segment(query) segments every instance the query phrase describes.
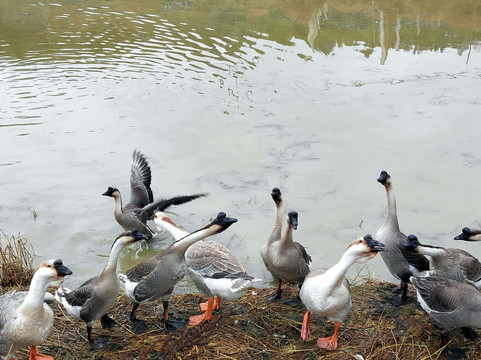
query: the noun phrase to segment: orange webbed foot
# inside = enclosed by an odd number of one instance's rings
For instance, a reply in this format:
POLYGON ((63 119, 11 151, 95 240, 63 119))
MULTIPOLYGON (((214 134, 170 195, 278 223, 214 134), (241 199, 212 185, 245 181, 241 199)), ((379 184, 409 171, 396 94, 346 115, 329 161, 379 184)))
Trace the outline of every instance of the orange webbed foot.
POLYGON ((317 341, 317 346, 320 348, 325 349, 331 351, 336 350, 338 346, 337 338, 336 338, 332 336, 330 337, 322 338, 318 338, 317 341))
POLYGON ((305 341, 307 341, 310 335, 310 313, 311 312, 307 311, 304 316, 301 330, 301 338, 305 341))
POLYGON ((197 326, 205 322, 214 318, 212 315, 209 317, 208 317, 204 314, 199 315, 191 316, 189 319, 189 325, 193 326, 197 326))
POLYGON ((54 357, 49 356, 47 355, 39 354, 37 351, 37 350, 36 346, 32 346, 29 351, 28 353, 29 355, 29 360, 54 360, 54 357))

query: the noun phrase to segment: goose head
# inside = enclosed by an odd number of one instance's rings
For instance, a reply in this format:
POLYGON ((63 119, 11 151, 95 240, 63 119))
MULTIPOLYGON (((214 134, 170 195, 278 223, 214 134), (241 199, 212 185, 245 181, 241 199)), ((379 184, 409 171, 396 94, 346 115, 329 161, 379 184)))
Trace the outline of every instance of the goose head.
POLYGON ((62 260, 58 259, 52 259, 43 262, 39 264, 36 270, 35 275, 45 279, 49 286, 53 286, 58 287, 63 282, 64 276, 71 275, 72 271, 68 267, 64 266, 62 260))
POLYGON ((296 211, 292 211, 287 214, 287 220, 288 226, 289 226, 294 230, 296 230, 298 226, 298 214, 296 211))
POLYGON ((123 246, 127 246, 136 242, 143 240, 149 240, 148 236, 140 232, 139 232, 137 228, 125 232, 119 235, 114 241, 112 245, 112 248, 115 244, 119 243, 123 245, 123 246))
POLYGON ((384 250, 384 244, 372 238, 372 237, 369 233, 363 237, 358 238, 349 245, 347 251, 355 254, 357 258, 356 263, 364 263, 373 258, 377 255, 377 253, 384 250))
POLYGON ((212 228, 213 232, 217 234, 222 232, 228 228, 233 224, 239 220, 231 217, 227 217, 226 213, 222 212, 219 212, 216 218, 208 225, 203 228, 204 229, 212 228))
POLYGON ((117 188, 113 187, 108 187, 107 191, 106 191, 101 195, 105 196, 114 197, 114 198, 119 196, 120 194, 120 192, 117 188))
POLYGON ((154 215, 153 220, 157 227, 157 228, 159 231, 164 230, 164 223, 168 223, 176 227, 178 227, 177 226, 168 215, 161 211, 156 211, 154 215))
POLYGON ((387 187, 391 185, 391 176, 384 170, 382 171, 381 171, 380 175, 377 180, 380 183, 384 186, 387 187))
POLYGON ((475 229, 471 229, 467 227, 464 227, 461 234, 457 235, 454 239, 454 240, 473 241, 481 241, 481 230, 475 229))
POLYGON ((407 237, 407 241, 404 245, 404 246, 408 251, 417 253, 418 246, 420 245, 420 244, 417 237, 416 236, 411 234, 407 237))
POLYGON ((282 200, 282 195, 280 190, 278 189, 280 188, 273 188, 271 194, 272 199, 273 199, 276 204, 280 203, 282 200))

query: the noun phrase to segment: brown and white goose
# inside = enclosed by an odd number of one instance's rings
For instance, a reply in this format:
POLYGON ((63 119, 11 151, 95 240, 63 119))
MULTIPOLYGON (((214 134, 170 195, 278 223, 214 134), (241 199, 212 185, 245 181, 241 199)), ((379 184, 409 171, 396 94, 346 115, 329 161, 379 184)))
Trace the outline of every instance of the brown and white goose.
POLYGON ((454 240, 473 241, 481 241, 481 230, 477 229, 472 229, 468 227, 464 227, 461 234, 457 235, 454 239, 454 240))
MULTIPOLYGON (((274 228, 267 242, 261 250, 261 256, 267 269, 278 282, 277 289, 268 299, 270 301, 279 301, 282 297, 282 291, 281 286, 282 282, 301 285, 310 270, 311 257, 307 253, 304 247, 299 243, 293 241, 292 231, 297 229, 298 223, 298 213, 294 211, 289 212, 286 218, 287 226, 284 234, 281 236, 282 228, 282 222, 283 216, 282 211, 283 201, 281 192, 278 188, 274 188, 270 194, 275 204, 275 221, 274 228)), ((284 302, 296 307, 300 302, 300 298, 296 299, 289 299, 284 302)))
POLYGON ((407 250, 419 254, 429 256, 430 266, 430 270, 426 273, 430 276, 439 276, 448 278, 459 281, 471 281, 478 289, 481 288, 481 264, 478 259, 469 253, 461 249, 447 248, 436 246, 421 244, 415 235, 409 235, 407 241, 404 245, 407 250))
POLYGON ((68 268, 64 266, 61 260, 54 260, 52 259, 41 263, 38 267, 31 281, 30 286, 28 291, 12 291, 5 294, 0 297, 0 357, 10 359, 14 358, 16 351, 24 347, 30 346, 29 356, 29 360, 45 360, 49 359, 53 360, 53 357, 39 354, 36 347, 42 344, 49 335, 53 327, 54 319, 53 311, 50 308, 44 301, 47 288, 51 286, 57 287, 62 283, 64 276, 73 274, 68 268))
MULTIPOLYGON (((215 241, 199 241, 188 248, 185 254, 185 260, 188 274, 201 293, 208 298, 208 302, 200 304, 202 310, 206 312, 204 314, 190 317, 189 325, 197 325, 213 318, 212 311, 220 308, 221 299, 232 301, 238 299, 246 293, 248 288, 254 282, 259 280, 247 274, 243 266, 225 246, 215 241)), ((170 232, 177 241, 190 234, 174 223, 165 213, 158 212, 155 216, 155 223, 160 230, 164 230, 170 232)))
POLYGON ((338 263, 329 269, 317 269, 312 271, 306 276, 300 292, 300 296, 307 310, 304 316, 301 332, 301 338, 306 341, 310 335, 310 314, 325 317, 334 322, 335 329, 334 333, 331 337, 321 338, 317 338, 317 345, 321 348, 328 350, 336 350, 338 345, 338 332, 341 324, 349 314, 352 305, 351 301, 350 286, 348 281, 345 276, 348 269, 355 263, 364 263, 376 256, 377 252, 384 250, 384 245, 373 239, 369 234, 365 236, 357 239, 350 244, 338 263))
POLYGON ((139 150, 134 150, 130 176, 131 194, 130 200, 128 204, 123 207, 121 193, 116 187, 110 187, 101 195, 113 197, 115 201, 114 214, 116 220, 122 227, 126 231, 136 228, 142 233, 146 234, 150 238, 156 233, 147 225, 147 221, 152 219, 155 211, 162 211, 172 205, 179 205, 206 195, 207 194, 199 194, 178 196, 168 199, 154 201, 153 194, 151 187, 151 169, 145 156, 139 150))
POLYGON ((88 340, 93 350, 97 350, 105 347, 108 343, 107 338, 103 337, 94 338, 92 334, 92 326, 96 320, 101 319, 102 328, 110 328, 115 325, 115 321, 108 316, 107 313, 113 305, 117 299, 120 287, 119 281, 117 277, 118 260, 122 249, 127 246, 141 240, 146 240, 147 236, 135 229, 123 233, 116 238, 112 245, 108 262, 100 276, 95 277, 88 280, 74 290, 63 288, 59 288, 55 294, 56 299, 60 302, 70 316, 83 320, 87 325, 88 340))
POLYGON ((145 321, 137 318, 137 310, 141 303, 145 301, 153 301, 159 298, 163 298, 164 318, 164 327, 167 332, 172 332, 185 325, 186 322, 169 319, 168 308, 168 301, 176 284, 184 277, 186 273, 185 254, 189 247, 195 243, 207 237, 220 233, 237 221, 237 219, 228 217, 221 211, 214 220, 206 226, 184 237, 170 245, 164 252, 145 261, 128 270, 126 274, 119 274, 119 277, 124 284, 127 296, 134 300, 133 308, 130 317, 131 323, 133 328, 136 333, 141 333, 149 330, 145 321))
POLYGON ((385 187, 387 198, 388 211, 386 219, 384 223, 377 232, 376 239, 385 245, 385 249, 381 254, 382 258, 392 275, 401 281, 400 289, 402 293, 401 298, 397 297, 393 297, 389 300, 393 305, 398 306, 404 303, 407 298, 407 289, 410 277, 413 275, 418 275, 425 271, 429 271, 429 261, 424 255, 409 252, 404 246, 407 237, 400 230, 397 215, 396 201, 395 199, 391 176, 385 171, 381 171, 380 175, 377 181, 385 187))

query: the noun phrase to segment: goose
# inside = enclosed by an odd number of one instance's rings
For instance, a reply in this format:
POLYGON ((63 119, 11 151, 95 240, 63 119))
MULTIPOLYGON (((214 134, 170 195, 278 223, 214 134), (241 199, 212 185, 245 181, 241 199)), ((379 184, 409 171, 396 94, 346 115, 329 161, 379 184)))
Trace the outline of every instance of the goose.
POLYGON ((0 357, 3 359, 12 359, 15 355, 16 351, 24 347, 30 346, 29 355, 29 360, 40 360, 55 359, 52 357, 40 354, 37 352, 37 346, 41 345, 49 335, 53 327, 54 317, 52 309, 44 303, 46 291, 48 287, 53 286, 58 287, 62 282, 64 277, 73 273, 63 263, 60 259, 53 259, 40 263, 33 276, 28 291, 11 291, 5 294, 0 297, 0 357))
MULTIPOLYGON (((248 288, 254 281, 261 281, 247 274, 243 266, 225 246, 215 241, 199 241, 188 248, 185 254, 185 261, 189 276, 202 294, 208 298, 208 302, 200 304, 201 310, 206 312, 204 314, 190 317, 189 324, 194 326, 200 324, 213 318, 212 311, 220 309, 220 303, 222 298, 228 301, 232 301, 237 299, 246 294, 248 288)), ((171 233, 177 241, 178 240, 190 234, 174 223, 168 216, 160 212, 155 215, 155 223, 160 230, 164 230, 171 233)))
POLYGON ((336 350, 338 345, 338 332, 341 324, 349 314, 352 305, 351 301, 350 286, 348 281, 345 276, 348 269, 355 263, 364 263, 376 256, 377 253, 384 250, 384 245, 378 241, 373 239, 371 235, 368 234, 363 237, 358 238, 350 244, 338 263, 329 269, 317 269, 312 271, 306 276, 300 291, 300 297, 307 310, 303 318, 303 322, 301 332, 301 338, 305 341, 310 337, 310 321, 311 313, 315 315, 325 317, 334 322, 334 333, 331 337, 321 338, 317 338, 317 345, 321 348, 328 350, 336 350))
POLYGON ((455 240, 474 241, 481 241, 481 230, 477 229, 472 229, 468 227, 464 227, 461 234, 457 235, 454 239, 455 240))
POLYGON ((409 235, 407 241, 404 245, 407 250, 419 254, 430 256, 430 269, 426 274, 430 276, 439 276, 448 278, 459 281, 472 281, 478 289, 481 288, 481 264, 478 259, 469 253, 460 249, 446 248, 435 246, 421 244, 415 235, 409 235))
MULTIPOLYGON (((286 218, 287 222, 285 233, 281 236, 283 215, 281 211, 283 203, 281 191, 275 187, 270 194, 275 204, 275 221, 274 228, 267 242, 261 250, 261 256, 264 262, 266 268, 278 282, 277 289, 268 299, 270 301, 277 301, 282 299, 282 291, 281 286, 282 282, 297 284, 301 285, 305 277, 310 271, 311 258, 301 244, 293 241, 292 230, 296 230, 298 225, 298 213, 294 211, 289 212, 286 218)), ((300 304, 300 298, 296 299, 287 299, 285 302, 293 306, 300 304)))
POLYGON ((158 200, 154 202, 153 193, 151 189, 151 170, 148 162, 144 154, 137 150, 134 150, 130 176, 131 194, 130 200, 128 204, 123 206, 121 194, 118 188, 110 187, 101 195, 114 198, 114 215, 116 220, 122 228, 126 231, 136 228, 142 233, 146 234, 150 239, 156 233, 147 225, 147 221, 152 219, 153 215, 156 210, 162 211, 172 205, 179 205, 207 195, 208 194, 199 194, 171 197, 173 198, 162 200, 158 200))
MULTIPOLYGON (((421 277, 416 277, 412 276, 410 280, 417 293, 417 299, 423 309, 429 316, 430 320, 441 332, 442 341, 440 346, 446 346, 450 329, 455 328, 461 328, 465 336, 472 340, 476 337, 471 328, 481 328, 481 294, 472 282, 460 282, 455 280, 437 276, 421 277)), ((465 356, 464 351, 454 348, 445 348, 443 352, 448 359, 459 359, 465 356)))
MULTIPOLYGON (((142 320, 137 318, 137 310, 141 303, 147 301, 153 301, 159 298, 163 299, 164 317, 164 327, 167 332, 172 332, 185 325, 185 322, 171 319, 169 319, 168 308, 168 302, 175 285, 186 275, 185 254, 188 248, 195 243, 207 237, 220 233, 237 221, 237 219, 228 217, 224 212, 220 212, 214 220, 206 226, 190 234, 171 244, 163 253, 146 260, 127 271, 126 274, 119 274, 119 278, 124 284, 126 295, 134 300, 133 307, 130 316, 131 325, 135 333, 139 334, 148 330, 147 324, 142 320)), ((157 212, 154 218, 154 222, 159 215, 157 212)))
POLYGON ((382 258, 391 274, 397 279, 401 281, 400 290, 402 294, 400 299, 397 297, 392 297, 389 301, 396 306, 402 305, 407 300, 407 289, 410 276, 422 273, 423 272, 429 270, 429 261, 425 256, 410 252, 403 246, 407 237, 400 230, 397 215, 396 202, 391 177, 384 169, 377 180, 380 183, 386 188, 388 211, 386 219, 384 223, 377 232, 376 239, 385 245, 385 249, 381 254, 382 258))
POLYGON ((56 299, 65 309, 68 314, 73 317, 84 321, 87 326, 87 330, 88 340, 93 350, 98 350, 104 348, 109 343, 106 337, 100 337, 94 338, 92 334, 92 327, 96 320, 100 318, 103 329, 115 326, 115 321, 108 316, 107 313, 116 301, 119 292, 120 286, 117 276, 118 259, 123 248, 138 241, 147 239, 147 235, 140 233, 135 227, 132 231, 128 231, 121 234, 116 238, 111 247, 109 259, 107 264, 100 275, 89 279, 74 290, 63 287, 58 289, 55 294, 56 299))

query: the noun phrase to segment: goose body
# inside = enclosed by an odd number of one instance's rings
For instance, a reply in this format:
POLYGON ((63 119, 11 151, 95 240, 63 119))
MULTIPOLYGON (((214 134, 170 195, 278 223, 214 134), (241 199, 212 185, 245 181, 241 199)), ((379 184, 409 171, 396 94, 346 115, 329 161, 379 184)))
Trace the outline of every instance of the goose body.
POLYGON ((411 277, 411 282, 417 293, 417 299, 423 309, 429 316, 430 320, 441 332, 442 341, 441 346, 446 348, 442 351, 448 359, 459 359, 463 357, 464 351, 457 349, 447 349, 449 330, 453 328, 461 328, 464 334, 472 340, 476 339, 476 335, 471 328, 481 328, 481 294, 475 286, 471 283, 461 282, 443 277, 435 276, 429 276, 427 277, 411 277), (450 354, 457 354, 451 358, 450 354))
POLYGON ((306 341, 310 335, 310 319, 311 313, 317 316, 326 317, 335 323, 335 330, 333 336, 326 338, 318 338, 317 345, 321 348, 329 350, 335 350, 337 346, 338 331, 341 324, 349 314, 352 304, 349 283, 345 276, 348 269, 355 263, 363 263, 371 259, 380 251, 384 249, 384 245, 373 239, 371 235, 367 235, 362 238, 359 238, 350 244, 338 263, 329 269, 317 269, 312 271, 306 276, 300 292, 300 297, 307 310, 304 316, 301 332, 301 338, 306 341))
POLYGON ((384 223, 377 232, 376 239, 384 244, 385 248, 381 255, 383 260, 391 274, 397 279, 401 281, 401 287, 402 295, 399 302, 399 298, 392 298, 391 301, 394 305, 399 305, 405 301, 407 297, 407 288, 410 278, 413 274, 418 275, 425 271, 429 270, 429 260, 423 255, 410 252, 403 246, 406 240, 407 236, 400 231, 397 215, 396 201, 395 199, 391 176, 386 171, 382 171, 377 181, 385 187, 387 196, 388 211, 386 219, 384 223))
POLYGON ((63 280, 63 277, 72 273, 68 268, 64 266, 61 260, 48 260, 39 265, 33 277, 28 291, 12 291, 5 294, 0 297, 0 355, 2 359, 14 357, 17 350, 28 346, 32 347, 29 352, 31 360, 36 359, 54 359, 49 357, 37 353, 36 346, 41 345, 49 335, 53 327, 54 317, 53 312, 50 308, 44 301, 47 288, 51 286, 59 286, 63 280))
MULTIPOLYGON (((212 310, 219 310, 221 299, 232 301, 237 299, 245 294, 249 286, 254 282, 258 280, 247 274, 243 266, 224 245, 214 241, 199 241, 188 248, 185 254, 185 260, 188 274, 200 292, 210 299, 205 303, 201 304, 201 309, 206 311, 203 315, 191 317, 190 322, 191 325, 197 325, 212 318, 212 310)), ((166 215, 162 213, 156 213, 155 222, 159 229, 165 230, 171 233, 177 240, 190 234, 178 226, 166 215)))
POLYGON ((477 229, 472 229, 468 227, 464 227, 461 234, 457 235, 454 239, 455 240, 474 241, 481 241, 481 230, 477 229))
MULTIPOLYGON (((168 310, 168 301, 173 291, 174 287, 185 275, 187 271, 185 260, 185 254, 188 248, 197 242, 207 237, 222 232, 238 220, 236 219, 227 217, 225 213, 221 212, 217 216, 210 224, 184 237, 170 245, 163 253, 153 257, 137 265, 125 274, 119 274, 119 277, 124 284, 127 296, 134 300, 133 308, 130 317, 133 329, 137 333, 142 333, 148 329, 145 321, 137 319, 136 314, 138 308, 143 301, 153 301, 159 298, 163 298, 164 316, 164 326, 167 332, 173 331, 186 324, 169 319, 168 310)), ((154 216, 154 222, 156 217, 161 216, 159 212, 154 216)))
POLYGON ((427 274, 430 276, 437 276, 444 277, 459 281, 472 281, 478 289, 481 287, 481 264, 478 259, 469 253, 461 249, 445 248, 437 246, 419 244, 418 238, 414 235, 409 235, 405 244, 405 248, 415 253, 429 256, 430 260, 430 269, 427 274))
POLYGON ((207 194, 196 194, 192 195, 178 196, 168 199, 154 201, 153 193, 151 189, 151 170, 145 155, 134 149, 131 167, 130 183, 131 187, 131 195, 129 203, 123 206, 120 190, 114 187, 109 187, 102 195, 114 198, 114 215, 116 220, 122 228, 126 231, 136 228, 142 233, 146 234, 150 238, 156 233, 147 225, 147 221, 151 220, 155 211, 162 211, 172 205, 179 205, 206 195, 207 194))
POLYGON ((141 233, 136 229, 132 229, 134 230, 125 232, 118 236, 112 245, 108 262, 101 274, 88 280, 74 290, 65 288, 61 288, 56 292, 55 297, 62 305, 70 316, 84 321, 87 326, 88 340, 94 350, 103 348, 108 342, 105 338, 101 337, 94 339, 92 335, 92 327, 95 321, 100 318, 103 327, 108 328, 113 327, 115 323, 107 314, 117 299, 120 287, 117 275, 117 266, 121 250, 126 246, 138 241, 147 239, 147 236, 141 233))
MULTIPOLYGON (((301 244, 293 241, 292 231, 297 229, 298 223, 298 216, 297 212, 293 211, 288 214, 286 219, 287 225, 285 232, 282 235, 282 223, 283 219, 282 208, 283 203, 281 191, 277 188, 273 188, 271 195, 275 205, 275 221, 274 228, 267 242, 261 250, 261 256, 266 268, 274 278, 278 280, 278 285, 275 293, 268 299, 272 301, 280 300, 282 297, 281 283, 302 284, 306 275, 309 273, 310 269, 311 258, 301 244)), ((296 305, 298 301, 290 301, 292 305, 296 305)))

